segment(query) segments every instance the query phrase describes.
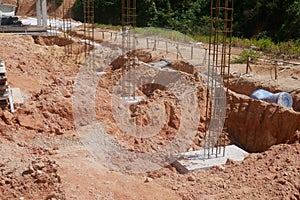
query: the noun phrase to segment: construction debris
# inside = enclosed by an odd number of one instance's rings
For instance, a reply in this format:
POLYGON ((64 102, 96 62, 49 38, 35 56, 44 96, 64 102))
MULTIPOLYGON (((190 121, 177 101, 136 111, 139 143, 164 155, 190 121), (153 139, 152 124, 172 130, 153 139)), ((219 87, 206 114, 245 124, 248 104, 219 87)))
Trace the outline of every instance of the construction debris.
POLYGON ((19 88, 9 88, 7 80, 5 61, 0 59, 0 108, 3 109, 10 109, 11 113, 15 113, 14 102, 20 105, 24 103, 24 100, 21 94, 21 92, 19 88), (15 98, 15 102, 14 100, 15 98))
POLYGON ((7 107, 9 104, 9 92, 8 88, 6 72, 6 68, 5 64, 3 60, 0 60, 0 107, 3 109, 7 108, 7 107))

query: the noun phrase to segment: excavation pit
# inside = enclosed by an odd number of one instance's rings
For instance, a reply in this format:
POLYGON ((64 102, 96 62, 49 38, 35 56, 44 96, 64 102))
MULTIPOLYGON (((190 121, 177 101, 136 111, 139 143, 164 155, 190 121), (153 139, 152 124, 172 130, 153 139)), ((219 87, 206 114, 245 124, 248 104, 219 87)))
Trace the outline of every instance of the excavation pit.
MULTIPOLYGON (((220 165, 225 164, 227 159, 237 161, 241 161, 241 157, 235 158, 235 153, 231 151, 231 145, 235 145, 235 149, 243 155, 243 159, 248 153, 267 151, 273 145, 290 142, 295 136, 300 129, 299 125, 300 123, 299 112, 262 101, 252 99, 248 96, 234 92, 229 90, 227 97, 227 118, 225 122, 225 127, 220 135, 225 138, 226 149, 224 158, 219 157, 215 159, 198 159, 200 163, 196 164, 191 164, 192 168, 187 167, 182 173, 184 173, 198 169, 206 169, 216 165, 220 165)), ((100 103, 102 99, 109 99, 112 93, 112 87, 119 82, 122 77, 122 68, 127 62, 126 57, 120 57, 113 61, 111 66, 105 70, 106 74, 101 75, 101 80, 98 87, 101 91, 98 92, 99 103, 96 104, 102 106, 97 109, 98 120, 108 122, 107 130, 107 134, 113 135, 115 139, 127 149, 138 152, 154 152, 169 144, 174 138, 179 129, 182 122, 183 113, 180 113, 180 105, 176 105, 176 101, 169 103, 164 102, 159 105, 164 106, 167 116, 167 121, 162 129, 155 137, 149 138, 135 138, 127 135, 119 129, 109 110, 108 100, 106 104, 100 103)), ((198 129, 193 140, 188 148, 181 152, 199 152, 203 151, 203 145, 206 131, 209 124, 209 120, 205 118, 207 95, 206 85, 197 71, 191 64, 181 61, 179 61, 162 53, 160 55, 171 61, 167 66, 183 77, 191 83, 196 85, 197 91, 198 103, 201 114, 198 129)), ((157 103, 159 100, 152 97, 164 96, 164 100, 177 99, 169 94, 170 91, 158 84, 154 83, 149 84, 145 81, 142 85, 135 89, 135 95, 146 98, 141 102, 132 102, 137 105, 137 109, 131 110, 131 116, 133 122, 138 122, 138 125, 147 126, 151 121, 147 113, 149 103, 157 103)), ((145 55, 150 55, 147 63, 141 62, 135 69, 139 72, 139 67, 143 66, 150 70, 156 70, 160 73, 166 73, 160 68, 164 68, 165 62, 161 63, 164 67, 157 67, 151 66, 151 62, 160 64, 159 59, 146 50, 139 49, 134 52, 138 59, 140 54, 145 55)), ((157 76, 153 73, 153 78, 157 76)), ((233 89, 232 84, 229 89, 233 89)), ((133 93, 133 88, 129 90, 133 93)), ((130 69, 126 68, 125 71, 130 69)), ((243 88, 238 89, 243 90, 243 88)))
POLYGON ((66 38, 58 36, 32 36, 33 39, 36 44, 49 46, 56 45, 61 47, 64 46, 69 45, 73 43, 72 39, 68 38, 66 38))
POLYGON ((252 99, 245 95, 238 94, 234 92, 230 92, 227 97, 228 101, 227 111, 228 115, 225 124, 228 131, 233 142, 247 151, 252 152, 262 152, 274 145, 291 141, 294 136, 300 129, 300 112, 273 104, 258 100, 252 99))

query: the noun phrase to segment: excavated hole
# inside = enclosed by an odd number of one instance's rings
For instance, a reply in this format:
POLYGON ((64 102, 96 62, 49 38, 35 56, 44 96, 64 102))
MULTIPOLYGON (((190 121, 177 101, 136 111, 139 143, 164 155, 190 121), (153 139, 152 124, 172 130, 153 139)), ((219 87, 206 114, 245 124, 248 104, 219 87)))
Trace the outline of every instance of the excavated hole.
POLYGON ((159 84, 152 83, 150 84, 146 84, 140 87, 139 86, 139 90, 143 92, 143 94, 147 96, 148 98, 152 96, 156 89, 157 90, 165 91, 168 89, 164 86, 159 84))
MULTIPOLYGON (((266 150, 276 144, 299 141, 300 119, 300 113, 293 110, 278 106, 278 105, 252 99, 245 95, 229 91, 227 98, 227 118, 225 122, 225 128, 222 133, 226 141, 226 145, 233 143, 239 146, 249 152, 261 152, 266 150)), ((138 89, 136 92, 137 95, 145 96, 146 100, 130 106, 131 117, 136 119, 137 124, 144 126, 148 126, 150 118, 147 113, 150 104, 159 102, 163 103, 167 111, 168 119, 165 126, 162 131, 152 138, 142 139, 134 138, 130 136, 126 136, 117 128, 112 115, 110 122, 112 125, 108 133, 114 135, 122 143, 127 143, 128 147, 141 152, 149 152, 156 150, 170 142, 176 133, 180 124, 181 113, 180 112, 180 107, 174 99, 165 87, 157 84, 146 84, 138 89), (160 99, 157 97, 163 97, 160 99)), ((192 150, 201 149, 203 142, 205 131, 205 124, 207 121, 203 117, 206 110, 206 89, 201 81, 195 77, 196 71, 190 68, 190 64, 186 67, 182 61, 177 70, 190 81, 199 87, 198 96, 201 115, 198 131, 195 138, 192 150)), ((105 85, 108 91, 113 91, 109 88, 118 80, 111 82, 111 77, 121 77, 121 71, 122 63, 126 63, 123 57, 115 62, 116 65, 111 68, 108 76, 100 81, 105 85)), ((246 91, 250 89, 246 87, 244 88, 238 84, 235 86, 231 84, 229 88, 238 91, 246 91)), ((99 116, 103 115, 99 110, 99 116)), ((150 60, 155 60, 155 57, 150 60)))
POLYGON ((63 37, 55 36, 32 36, 32 39, 33 37, 35 43, 40 45, 53 46, 51 45, 64 46, 69 45, 73 43, 73 41, 69 39, 63 37))
MULTIPOLYGON (((135 92, 136 96, 143 96, 144 100, 138 103, 130 105, 129 110, 131 119, 138 125, 143 127, 149 125, 151 118, 149 115, 149 107, 159 105, 165 108, 166 119, 162 128, 156 135, 149 138, 136 138, 125 133, 118 126, 111 111, 112 108, 110 104, 110 94, 113 90, 112 87, 120 80, 122 72, 121 67, 126 64, 126 58, 122 56, 112 62, 111 68, 107 69, 107 74, 101 76, 96 97, 96 111, 98 120, 107 124, 106 129, 107 134, 113 135, 118 142, 127 149, 139 152, 152 152, 162 148, 172 141, 176 135, 179 129, 182 115, 180 103, 175 95, 167 88, 159 84, 146 84, 138 88, 135 92)), ((197 150, 201 148, 205 132, 204 127, 205 122, 203 113, 205 113, 205 101, 206 91, 200 78, 195 78, 194 70, 190 69, 191 65, 184 67, 184 62, 180 63, 175 61, 175 65, 179 66, 178 71, 185 77, 187 81, 191 82, 199 90, 196 94, 199 100, 199 106, 201 110, 201 120, 191 148, 197 150)), ((141 62, 153 62, 161 60, 161 56, 166 56, 162 53, 156 55, 146 50, 137 50, 132 52, 141 62)), ((155 74, 153 74, 153 79, 155 79, 155 74)))
POLYGON ((227 97, 227 111, 228 117, 226 120, 226 127, 230 135, 233 142, 234 142, 244 149, 250 152, 261 152, 266 150, 273 145, 283 143, 293 143, 299 141, 300 123, 300 95, 299 84, 297 83, 300 73, 298 68, 282 64, 277 66, 278 68, 278 79, 275 80, 275 63, 259 63, 251 63, 251 70, 249 74, 244 74, 243 67, 234 65, 232 67, 232 72, 233 76, 230 77, 229 88, 231 91, 227 97), (293 107, 292 109, 281 107, 276 104, 272 104, 262 101, 255 100, 248 98, 252 93, 259 89, 264 89, 273 93, 282 92, 282 91, 290 93, 293 98, 293 107))
MULTIPOLYGON (((180 106, 176 97, 166 90, 160 90, 166 88, 161 88, 160 86, 155 84, 150 87, 144 87, 142 92, 141 90, 137 89, 136 93, 144 96, 144 100, 140 102, 133 104, 129 105, 130 118, 134 121, 136 125, 144 127, 149 125, 151 121, 151 117, 149 114, 150 107, 159 105, 164 107, 166 111, 166 120, 164 123, 164 127, 157 133, 153 136, 148 138, 137 138, 129 135, 123 132, 116 122, 112 112, 112 108, 109 104, 111 100, 110 99, 109 90, 107 90, 102 87, 98 87, 98 93, 96 96, 96 111, 98 120, 107 124, 106 128, 106 132, 111 135, 113 135, 118 143, 129 150, 133 150, 137 152, 151 152, 156 151, 169 143, 175 137, 177 132, 180 125, 180 118, 181 114, 180 110, 180 106), (104 97, 107 101, 103 102, 104 97)), ((106 81, 104 77, 99 84, 105 84, 106 81)))
MULTIPOLYGON (((151 83, 153 84, 146 84, 138 88, 138 91, 135 92, 138 93, 142 92, 143 96, 146 96, 146 100, 144 100, 135 104, 130 105, 129 109, 130 109, 131 114, 131 118, 135 120, 136 125, 141 126, 146 126, 150 124, 151 120, 151 118, 148 113, 147 110, 149 110, 151 101, 155 101, 158 99, 158 95, 162 94, 163 92, 164 94, 167 89, 167 88, 161 85, 151 83)), ((170 108, 171 110, 175 110, 174 109, 171 105, 170 108)), ((171 122, 169 119, 169 126, 171 122)))
POLYGON ((91 46, 85 47, 87 46, 83 43, 79 41, 74 41, 70 39, 62 37, 63 36, 32 36, 32 37, 34 40, 35 44, 36 44, 44 46, 51 46, 68 47, 66 50, 71 54, 75 55, 79 55, 83 53, 87 50, 89 51, 93 49, 93 47, 91 46))

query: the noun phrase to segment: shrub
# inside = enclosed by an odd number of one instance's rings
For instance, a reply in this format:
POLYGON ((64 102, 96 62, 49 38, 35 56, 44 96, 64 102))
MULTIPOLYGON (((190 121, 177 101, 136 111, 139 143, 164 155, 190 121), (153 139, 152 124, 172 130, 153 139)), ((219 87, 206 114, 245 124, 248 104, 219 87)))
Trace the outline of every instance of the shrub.
POLYGON ((265 51, 269 51, 269 52, 271 51, 271 47, 275 44, 269 39, 262 38, 258 40, 256 45, 260 50, 265 51))
POLYGON ((259 57, 259 53, 255 51, 251 50, 243 50, 239 56, 238 58, 234 58, 232 61, 232 63, 246 63, 248 58, 249 56, 252 61, 257 61, 259 57))
POLYGON ((243 39, 235 37, 233 37, 232 40, 232 45, 233 47, 248 48, 251 46, 251 41, 248 39, 243 39))
POLYGON ((279 43, 279 50, 281 54, 290 55, 300 55, 300 44, 299 46, 298 41, 286 41, 288 42, 283 42, 279 43))

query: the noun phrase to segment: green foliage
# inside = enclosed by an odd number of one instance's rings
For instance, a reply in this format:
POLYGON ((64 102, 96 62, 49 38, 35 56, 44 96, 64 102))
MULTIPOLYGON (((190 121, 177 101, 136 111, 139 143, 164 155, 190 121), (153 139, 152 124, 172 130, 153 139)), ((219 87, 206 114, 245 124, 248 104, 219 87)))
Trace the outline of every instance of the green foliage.
POLYGON ((232 46, 236 47, 245 48, 249 49, 252 45, 256 46, 259 50, 270 53, 277 56, 284 55, 300 56, 300 39, 298 40, 290 40, 286 42, 281 42, 277 44, 276 44, 269 39, 261 39, 257 40, 253 39, 244 39, 233 37, 232 42, 232 46))
POLYGON ((300 47, 299 40, 295 42, 293 41, 283 42, 279 43, 279 50, 280 54, 287 55, 298 55, 299 57, 300 53, 300 47))
MULTIPOLYGON (((117 25, 121 23, 121 1, 119 0, 112 0, 108 1, 104 0, 95 0, 95 15, 94 15, 96 23, 107 24, 117 25)), ((83 11, 83 0, 76 0, 73 8, 74 18, 76 20, 82 21, 84 20, 83 11)))
POLYGON ((60 5, 62 5, 63 1, 64 0, 55 0, 55 3, 58 8, 60 5))
POLYGON ((136 32, 140 35, 147 36, 154 36, 154 35, 160 38, 163 38, 179 42, 186 43, 187 43, 194 40, 193 39, 185 34, 180 33, 180 32, 169 29, 158 28, 152 27, 149 27, 145 28, 136 28, 136 32))
MULTIPOLYGON (((252 43, 264 51, 274 52, 287 52, 288 44, 282 45, 282 50, 276 44, 282 42, 296 41, 300 35, 300 0, 245 0, 241 1, 234 1, 234 16, 233 33, 235 37, 244 38, 248 40, 233 38, 233 45, 248 48, 252 43)), ((137 27, 158 27, 175 30, 185 34, 193 35, 197 35, 199 40, 207 40, 206 36, 210 33, 210 0, 137 0, 137 27)), ((121 0, 95 0, 95 22, 102 24, 120 25, 122 20, 121 17, 121 0)), ((83 21, 83 0, 76 0, 73 9, 74 19, 83 21)), ((298 52, 298 48, 294 47, 289 51, 298 52)), ((56 0, 57 3, 61 3, 63 0, 56 0)))
POLYGON ((210 36, 202 35, 197 35, 192 37, 195 39, 193 40, 206 43, 209 43, 210 38, 208 37, 210 36))
POLYGON ((235 15, 234 31, 237 36, 242 37, 248 37, 246 38, 254 37, 258 39, 265 38, 270 38, 276 42, 283 41, 287 41, 293 39, 298 39, 300 34, 300 0, 274 0, 270 1, 266 0, 259 0, 255 1, 251 0, 246 0, 244 1, 235 1, 235 10, 234 17, 235 15))
POLYGON ((249 48, 250 48, 250 47, 252 43, 252 41, 248 39, 242 39, 237 37, 233 37, 232 40, 232 46, 234 47, 249 48))
POLYGON ((255 51, 251 50, 243 50, 240 55, 239 57, 233 59, 232 62, 233 63, 247 63, 247 61, 248 57, 249 57, 251 61, 257 61, 259 57, 259 53, 255 51))
POLYGON ((62 5, 63 1, 64 0, 53 0, 55 1, 51 0, 47 0, 47 4, 50 4, 52 6, 53 5, 54 6, 55 4, 55 7, 58 7, 62 5))
POLYGON ((103 24, 95 23, 95 27, 98 28, 104 29, 115 30, 120 30, 121 28, 121 26, 119 25, 103 24))
POLYGON ((264 51, 270 51, 273 44, 274 46, 274 43, 269 39, 267 39, 261 38, 263 39, 259 39, 256 43, 255 45, 261 50, 264 51))
POLYGON ((83 1, 81 0, 76 0, 73 7, 73 16, 75 20, 83 21, 83 1))

